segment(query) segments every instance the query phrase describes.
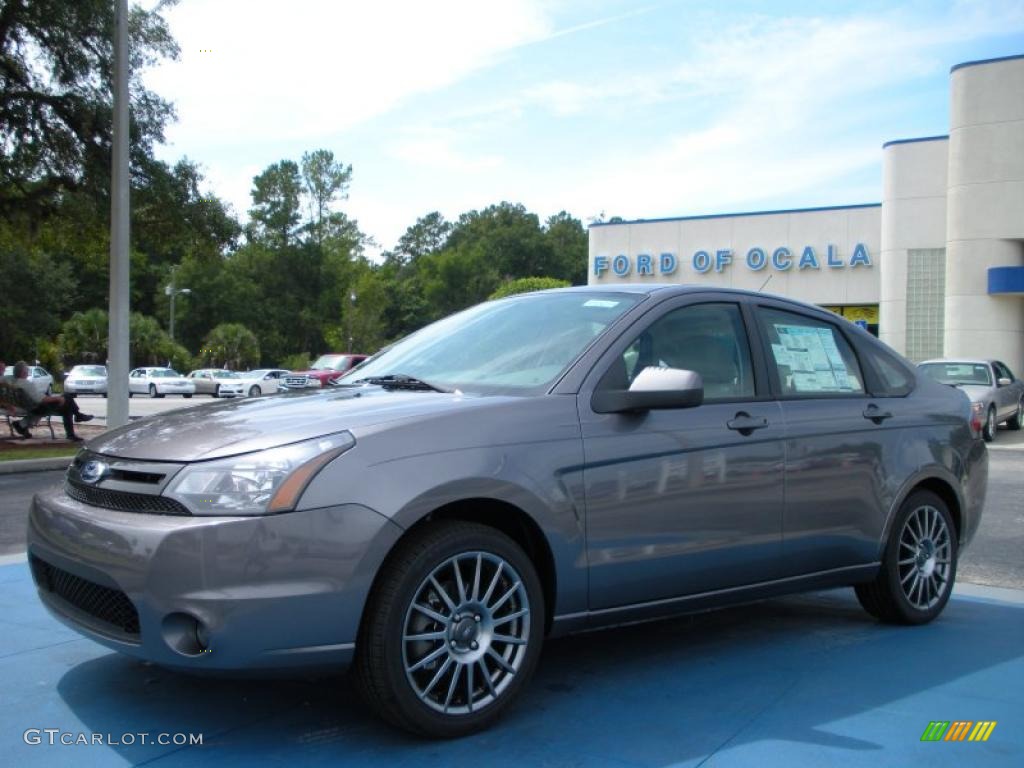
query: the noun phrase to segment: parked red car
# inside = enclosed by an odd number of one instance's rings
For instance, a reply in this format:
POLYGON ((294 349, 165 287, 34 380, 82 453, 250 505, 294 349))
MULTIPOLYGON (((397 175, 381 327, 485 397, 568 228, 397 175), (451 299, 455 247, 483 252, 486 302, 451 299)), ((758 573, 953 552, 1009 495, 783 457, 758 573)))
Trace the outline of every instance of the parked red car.
POLYGON ((325 386, 366 359, 369 355, 359 354, 330 353, 322 355, 316 360, 309 370, 293 372, 283 379, 280 389, 289 390, 294 390, 310 388, 317 388, 325 386))

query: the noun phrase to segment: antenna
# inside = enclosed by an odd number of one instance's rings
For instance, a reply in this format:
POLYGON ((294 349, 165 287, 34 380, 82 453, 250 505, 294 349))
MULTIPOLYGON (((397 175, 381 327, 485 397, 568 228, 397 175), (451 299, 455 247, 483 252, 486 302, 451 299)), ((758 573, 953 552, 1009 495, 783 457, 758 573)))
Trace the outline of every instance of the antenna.
POLYGON ((769 274, 768 278, 763 283, 758 290, 760 293, 770 281, 774 275, 773 274, 769 274))

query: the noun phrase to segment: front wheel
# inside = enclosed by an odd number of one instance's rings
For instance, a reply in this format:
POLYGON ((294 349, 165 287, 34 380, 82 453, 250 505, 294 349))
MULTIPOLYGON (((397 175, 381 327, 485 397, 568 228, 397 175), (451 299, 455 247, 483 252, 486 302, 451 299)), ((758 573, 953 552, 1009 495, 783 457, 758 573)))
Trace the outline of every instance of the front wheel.
POLYGON ((253 385, 249 390, 249 397, 257 397, 261 395, 261 388, 257 385, 253 385))
POLYGON ((983 438, 985 442, 993 442, 995 438, 997 429, 996 414, 994 406, 989 408, 986 421, 983 428, 983 438))
POLYGON ((368 604, 358 638, 354 668, 356 685, 372 708, 389 723, 417 734, 437 738, 456 738, 488 727, 509 707, 534 672, 542 644, 545 613, 543 591, 532 562, 515 542, 495 529, 480 524, 457 521, 433 522, 401 543, 382 568, 368 604))
POLYGON ((185 393, 187 394, 183 394, 183 398, 188 399, 192 398, 192 394, 185 393))
POLYGON ((941 613, 949 599, 955 581, 958 553, 958 545, 951 515, 944 501, 931 491, 920 490, 911 494, 900 507, 889 537, 880 571, 874 581, 854 587, 858 600, 868 613, 886 622, 905 624, 922 624, 931 621, 941 613))

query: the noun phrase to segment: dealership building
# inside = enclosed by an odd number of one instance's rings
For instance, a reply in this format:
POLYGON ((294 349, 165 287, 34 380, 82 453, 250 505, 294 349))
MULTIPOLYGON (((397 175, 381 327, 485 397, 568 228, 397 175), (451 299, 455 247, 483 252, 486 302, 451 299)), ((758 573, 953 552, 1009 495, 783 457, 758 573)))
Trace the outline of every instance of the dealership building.
POLYGON ((760 290, 821 305, 863 325, 913 361, 946 356, 992 357, 1003 361, 1018 375, 1024 375, 1024 55, 959 64, 951 69, 949 135, 891 140, 882 146, 883 183, 880 203, 593 224, 589 236, 589 282, 600 285, 624 282, 681 283, 760 290))

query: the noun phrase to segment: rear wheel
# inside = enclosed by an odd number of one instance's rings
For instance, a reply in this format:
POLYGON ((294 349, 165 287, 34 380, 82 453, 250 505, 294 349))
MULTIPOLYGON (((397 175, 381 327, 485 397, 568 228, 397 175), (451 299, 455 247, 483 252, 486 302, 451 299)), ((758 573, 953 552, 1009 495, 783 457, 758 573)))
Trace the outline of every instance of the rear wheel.
POLYGON ((217 385, 214 390, 212 394, 213 399, 214 398, 219 398, 220 396, 220 385, 217 385))
POLYGON ((859 601, 868 613, 886 622, 906 624, 921 624, 929 622, 941 613, 949 599, 955 580, 958 552, 955 529, 949 510, 942 499, 930 491, 921 490, 913 493, 902 504, 892 527, 880 570, 874 581, 854 587, 859 601))
POLYGON ((192 396, 192 394, 187 394, 189 393, 183 394, 183 396, 186 399, 190 399, 192 396))
POLYGON ((533 674, 543 640, 544 594, 532 563, 520 547, 501 532, 473 522, 443 521, 434 523, 399 544, 382 569, 367 607, 358 640, 354 670, 356 685, 372 708, 389 723, 420 735, 442 738, 460 737, 489 726, 508 708, 533 674))
POLYGON ((155 384, 150 384, 148 389, 150 398, 158 398, 158 393, 157 388, 155 384))
POLYGON ((1007 422, 1007 427, 1012 430, 1020 430, 1024 424, 1024 397, 1018 403, 1015 414, 1007 422))
POLYGON ((986 442, 993 442, 995 438, 997 429, 996 416, 996 412, 994 406, 991 406, 988 411, 987 417, 983 429, 983 437, 986 442))

